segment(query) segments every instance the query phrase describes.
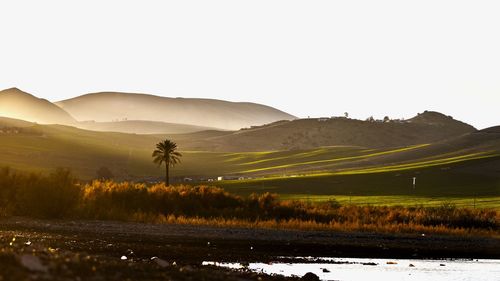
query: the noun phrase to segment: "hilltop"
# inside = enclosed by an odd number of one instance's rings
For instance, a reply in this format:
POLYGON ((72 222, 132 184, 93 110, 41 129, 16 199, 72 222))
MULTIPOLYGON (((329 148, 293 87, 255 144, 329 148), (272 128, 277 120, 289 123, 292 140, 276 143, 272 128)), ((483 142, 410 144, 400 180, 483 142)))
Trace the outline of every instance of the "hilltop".
POLYGON ((185 141, 187 146, 191 148, 205 149, 221 151, 263 151, 308 149, 327 146, 354 146, 370 148, 396 147, 427 143, 432 143, 456 137, 477 131, 474 127, 437 112, 425 112, 407 121, 395 120, 386 122, 378 121, 364 121, 339 117, 330 118, 302 119, 287 121, 280 121, 266 125, 244 129, 228 134, 223 134, 201 139, 197 135, 173 136, 180 141, 185 141))
POLYGON ((0 116, 6 117, 44 124, 75 124, 76 120, 69 114, 57 106, 46 100, 38 98, 32 95, 15 88, 12 88, 0 91, 0 116))
POLYGON ((235 130, 246 127, 265 124, 281 120, 291 120, 297 117, 271 107, 259 104, 243 102, 232 102, 210 99, 180 98, 172 98, 143 94, 111 92, 101 92, 89 94, 55 103, 60 107, 68 112, 80 121, 93 120, 97 122, 107 122, 119 120, 143 120, 172 123, 176 123, 215 128, 226 130, 235 130))

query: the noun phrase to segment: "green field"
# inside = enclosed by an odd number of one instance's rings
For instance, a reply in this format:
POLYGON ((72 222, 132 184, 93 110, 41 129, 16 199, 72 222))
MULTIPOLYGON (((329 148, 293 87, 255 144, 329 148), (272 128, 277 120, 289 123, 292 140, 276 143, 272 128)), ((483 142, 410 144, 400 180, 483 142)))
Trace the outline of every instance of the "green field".
MULTIPOLYGON (((440 204, 450 201, 458 205, 473 206, 475 197, 477 207, 498 207, 500 192, 500 149, 495 146, 460 147, 449 145, 442 149, 428 143, 405 147, 370 149, 361 147, 335 146, 293 151, 229 152, 183 151, 182 163, 174 168, 172 176, 178 180, 188 177, 198 180, 215 179, 219 176, 240 177, 245 179, 209 182, 238 194, 248 194, 254 192, 276 192, 284 199, 327 200, 333 198, 342 203, 387 205, 440 204), (413 177, 418 179, 414 190, 412 183, 413 177)), ((63 126, 47 126, 35 125, 15 134, 0 134, 0 166, 9 166, 18 170, 47 172, 58 167, 69 167, 80 179, 89 180, 95 177, 96 170, 103 165, 110 168, 117 180, 160 180, 165 170, 152 163, 151 153, 156 142, 168 136, 94 132, 63 126)), ((182 142, 178 143, 182 151, 182 142)))
POLYGON ((343 205, 353 204, 357 205, 376 206, 412 206, 439 207, 444 205, 451 204, 457 207, 478 208, 500 208, 500 196, 474 197, 475 196, 465 197, 454 197, 450 196, 446 197, 440 196, 441 197, 402 196, 357 196, 335 195, 305 195, 285 194, 280 197, 285 200, 295 200, 315 202, 326 202, 334 200, 343 205))
POLYGON ((280 194, 282 199, 297 199, 315 201, 326 201, 334 199, 341 203, 376 205, 419 205, 434 206, 446 203, 452 203, 458 206, 500 208, 500 174, 490 173, 486 170, 495 167, 500 167, 500 156, 483 157, 473 159, 448 161, 443 160, 443 164, 438 165, 434 162, 430 165, 424 167, 416 162, 414 169, 402 164, 399 170, 393 166, 389 169, 379 168, 375 171, 363 168, 356 170, 305 175, 293 177, 272 177, 259 179, 224 181, 217 184, 229 191, 243 195, 255 192, 259 193, 267 191, 280 194), (413 177, 416 177, 416 184, 413 188, 413 177))

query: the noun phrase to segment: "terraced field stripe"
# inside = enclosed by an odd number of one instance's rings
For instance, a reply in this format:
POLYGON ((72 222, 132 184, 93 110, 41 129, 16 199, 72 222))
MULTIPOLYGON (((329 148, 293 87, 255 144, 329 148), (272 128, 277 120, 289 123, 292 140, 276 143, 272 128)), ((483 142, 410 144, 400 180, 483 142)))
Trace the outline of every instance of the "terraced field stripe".
POLYGON ((373 168, 361 169, 355 170, 343 171, 331 173, 333 175, 350 175, 357 174, 378 173, 394 171, 400 171, 413 169, 420 168, 424 168, 443 165, 451 164, 465 161, 481 159, 493 157, 500 156, 500 154, 495 154, 491 152, 485 152, 475 153, 443 159, 439 159, 428 161, 386 166, 379 167, 373 168))
POLYGON ((251 173, 279 169, 309 165, 329 163, 345 161, 349 160, 353 160, 364 159, 384 155, 402 152, 417 149, 431 145, 429 144, 422 144, 418 145, 379 152, 355 156, 345 157, 330 159, 310 161, 276 166, 253 169, 242 171, 239 173, 251 173))

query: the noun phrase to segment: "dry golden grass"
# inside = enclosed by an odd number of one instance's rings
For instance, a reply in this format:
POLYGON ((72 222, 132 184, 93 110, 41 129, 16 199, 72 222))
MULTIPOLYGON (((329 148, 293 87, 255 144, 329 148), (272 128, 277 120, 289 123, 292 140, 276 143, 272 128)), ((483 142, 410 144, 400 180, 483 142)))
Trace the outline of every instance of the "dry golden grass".
POLYGON ((0 172, 0 214, 23 215, 52 218, 105 219, 146 222, 235 227, 317 230, 386 232, 395 233, 434 233, 439 234, 499 236, 499 213, 493 209, 480 209, 458 208, 451 204, 444 204, 439 207, 370 206, 342 205, 335 201, 321 202, 281 201, 276 194, 254 194, 244 197, 228 193, 221 188, 205 186, 167 186, 160 184, 150 186, 129 182, 95 181, 88 184, 80 185, 67 170, 58 170, 48 176, 33 174, 17 174, 3 168, 0 172))

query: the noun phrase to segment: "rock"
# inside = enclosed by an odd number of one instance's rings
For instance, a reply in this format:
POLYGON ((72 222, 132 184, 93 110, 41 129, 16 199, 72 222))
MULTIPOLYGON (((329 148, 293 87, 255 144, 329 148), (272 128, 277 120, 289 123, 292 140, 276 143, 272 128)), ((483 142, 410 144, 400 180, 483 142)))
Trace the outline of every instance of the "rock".
POLYGON ((45 272, 45 273, 49 272, 47 266, 43 265, 39 257, 34 256, 25 254, 20 257, 20 261, 21 265, 31 271, 45 272))
POLYGON ((309 272, 305 274, 300 280, 307 281, 320 281, 320 278, 315 274, 311 272, 309 272))
POLYGON ((181 272, 189 272, 193 271, 193 267, 189 265, 187 265, 182 267, 178 270, 181 272))
POLYGON ((157 257, 154 257, 150 259, 153 260, 158 266, 162 267, 162 268, 170 266, 168 265, 170 264, 166 261, 157 257))
POLYGON ((440 266, 445 266, 445 264, 440 264, 440 266))
POLYGON ((322 272, 327 273, 328 273, 330 272, 331 271, 325 268, 322 268, 322 272))
POLYGON ((399 264, 397 262, 389 261, 387 262, 386 263, 386 264, 391 265, 399 264))
POLYGON ((409 267, 415 267, 415 265, 411 264, 409 264, 409 267))

